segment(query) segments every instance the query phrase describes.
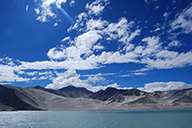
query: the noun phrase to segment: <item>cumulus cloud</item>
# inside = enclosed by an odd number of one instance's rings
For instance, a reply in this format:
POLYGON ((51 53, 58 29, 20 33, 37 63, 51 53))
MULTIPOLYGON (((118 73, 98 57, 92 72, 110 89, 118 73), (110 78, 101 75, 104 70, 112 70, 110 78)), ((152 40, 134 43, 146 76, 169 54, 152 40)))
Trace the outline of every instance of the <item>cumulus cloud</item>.
POLYGON ((86 83, 85 83, 81 80, 80 79, 80 75, 75 72, 77 71, 73 70, 67 70, 66 72, 62 73, 57 73, 57 77, 53 79, 53 83, 46 86, 46 88, 58 89, 69 86, 70 85, 78 87, 86 87, 90 86, 86 83))
MULTIPOLYGON (((120 18, 117 23, 111 23, 100 18, 93 19, 92 14, 97 15, 101 14, 104 8, 108 4, 108 0, 97 0, 92 3, 86 5, 87 12, 80 13, 76 21, 76 24, 71 27, 71 29, 77 29, 82 30, 83 33, 71 40, 70 37, 66 37, 61 41, 68 41, 71 45, 65 49, 61 44, 61 47, 55 47, 49 50, 47 54, 50 59, 61 60, 65 60, 61 62, 51 61, 46 61, 48 62, 44 68, 54 68, 77 69, 90 69, 99 68, 101 64, 124 63, 128 63, 130 62, 146 64, 146 68, 153 68, 164 69, 178 67, 183 67, 186 65, 192 65, 190 60, 183 59, 174 64, 175 61, 182 58, 179 56, 184 56, 190 59, 190 52, 184 53, 180 53, 173 51, 164 50, 160 41, 160 37, 156 36, 151 37, 147 37, 141 40, 141 45, 135 45, 130 42, 137 36, 140 35, 141 31, 140 29, 133 29, 133 26, 135 26, 135 21, 129 21, 125 18, 120 18), (113 41, 114 40, 119 42, 120 44, 117 49, 117 51, 103 51, 105 48, 100 41, 101 40, 113 41), (94 51, 100 51, 101 54, 94 54, 94 51), (81 63, 85 66, 76 66, 81 63)), ((189 15, 190 8, 184 11, 181 15, 189 15)), ((169 47, 175 46, 179 44, 178 42, 170 42, 169 47)), ((58 7, 66 1, 62 1, 58 2, 54 0, 51 2, 55 1, 58 7)), ((46 7, 52 3, 43 1, 46 2, 41 5, 46 7)), ((26 67, 30 67, 31 63, 28 63, 26 67)), ((35 62, 32 64, 37 64, 41 62, 35 62)), ((38 66, 39 68, 42 66, 38 66)))
POLYGON ((177 17, 170 25, 172 29, 172 31, 180 29, 181 29, 183 30, 179 32, 181 32, 187 34, 192 32, 192 4, 190 4, 190 6, 183 10, 183 12, 177 16, 177 17))
POLYGON ((157 52, 161 49, 161 44, 159 40, 161 38, 154 36, 152 37, 147 37, 143 39, 142 38, 142 42, 143 42, 147 43, 147 46, 143 49, 141 53, 143 57, 144 56, 146 55, 149 56, 157 52))
POLYGON ((144 88, 139 88, 137 89, 143 90, 149 92, 160 91, 175 90, 179 89, 192 88, 192 84, 188 84, 183 82, 169 81, 171 82, 159 82, 149 83, 145 84, 144 88))
POLYGON ((69 86, 70 85, 77 87, 84 87, 94 92, 98 91, 102 89, 103 90, 107 88, 108 87, 116 87, 116 88, 120 86, 116 83, 110 85, 104 86, 94 86, 92 85, 99 81, 103 81, 105 79, 98 75, 90 76, 89 75, 88 79, 82 80, 80 78, 80 74, 76 74, 78 73, 74 70, 68 70, 63 73, 57 73, 57 78, 56 76, 53 80, 53 83, 50 84, 46 86, 46 88, 57 89, 58 89, 69 86))
POLYGON ((61 59, 66 57, 65 52, 67 51, 62 47, 57 48, 53 47, 55 48, 50 49, 47 54, 47 56, 51 59, 61 59))
POLYGON ((80 56, 83 55, 85 57, 90 55, 93 51, 91 50, 96 42, 100 39, 102 38, 98 33, 97 31, 93 30, 94 31, 89 31, 81 35, 80 35, 76 38, 75 39, 73 43, 75 45, 72 45, 69 47, 65 49, 62 44, 61 47, 55 48, 50 49, 48 53, 47 54, 50 59, 57 59, 70 58, 81 59, 80 56))
MULTIPOLYGON (((102 80, 102 75, 91 76, 86 80, 81 80, 79 74, 77 74, 75 70, 84 70, 95 69, 103 67, 107 64, 122 63, 129 63, 131 62, 146 65, 145 70, 154 69, 167 69, 184 67, 192 64, 192 51, 180 52, 174 51, 170 51, 169 48, 179 46, 180 42, 176 40, 170 42, 166 48, 164 46, 160 36, 149 36, 142 39, 133 44, 134 39, 142 33, 142 31, 137 24, 136 21, 129 21, 124 16, 115 22, 104 20, 100 16, 109 2, 108 0, 95 0, 95 1, 86 5, 86 10, 78 15, 75 24, 70 27, 68 32, 75 30, 79 31, 77 37, 66 37, 60 41, 68 43, 67 48, 63 45, 49 49, 47 56, 51 60, 30 62, 21 61, 16 63, 10 59, 4 60, 0 58, 0 61, 5 64, 0 65, 1 71, 1 81, 11 80, 12 81, 28 81, 28 78, 20 77, 21 74, 27 74, 24 70, 32 69, 39 70, 46 69, 44 70, 53 69, 66 69, 67 71, 63 73, 57 73, 57 77, 53 79, 53 83, 47 86, 51 88, 60 88, 72 84, 75 86, 83 86, 93 90, 103 89, 108 86, 102 86, 94 87, 89 85, 89 83, 94 83, 99 80, 102 80), (117 47, 112 50, 111 49, 107 49, 106 44, 111 46, 116 42, 117 47), (5 68, 7 68, 9 75, 6 75, 5 68), (69 78, 65 76, 72 74, 69 78), (16 75, 15 71, 18 71, 16 75)), ((55 19, 56 15, 52 10, 53 5, 60 9, 62 4, 66 3, 68 0, 40 0, 39 7, 35 9, 37 16, 37 20, 44 22, 48 21, 50 17, 55 19)), ((192 31, 191 27, 192 9, 191 5, 187 8, 170 24, 172 30, 183 29, 183 33, 189 33, 192 31)), ((143 75, 146 73, 140 72, 136 72, 125 75, 121 75, 121 77, 125 77, 137 75, 143 75)), ((144 0, 148 3, 156 0, 144 0)), ((41 79, 45 79, 46 75, 38 78, 41 79)), ((72 0, 70 1, 73 3, 76 1, 72 0)), ((158 27, 155 31, 159 31, 158 27)), ((32 76, 32 72, 28 74, 32 76)), ((167 14, 164 15, 166 18, 167 14)))
POLYGON ((38 4, 40 4, 38 8, 35 9, 37 16, 38 14, 37 20, 42 21, 40 22, 45 22, 49 21, 49 18, 55 18, 57 16, 52 10, 52 6, 54 6, 54 4, 57 8, 61 8, 61 4, 65 3, 68 1, 66 0, 42 0, 38 1, 36 0, 34 1, 38 4))
POLYGON ((131 31, 131 29, 134 25, 135 24, 134 21, 127 22, 129 21, 125 18, 123 18, 119 19, 119 22, 115 23, 110 23, 103 31, 112 39, 119 39, 120 42, 126 43, 133 39, 136 35, 139 35, 140 30, 135 30, 137 31, 133 33, 131 31), (132 37, 131 38, 131 39, 128 38, 132 37), (132 35, 130 34, 134 34, 132 35))
POLYGON ((87 28, 87 30, 101 29, 102 29, 109 24, 108 23, 108 22, 104 20, 103 22, 100 18, 99 20, 89 19, 91 20, 88 20, 86 24, 87 28))
POLYGON ((93 2, 94 3, 88 4, 86 5, 86 9, 87 9, 89 14, 93 14, 97 16, 97 15, 101 14, 101 13, 104 9, 107 4, 108 4, 108 0, 97 0, 93 2))
POLYGON ((98 83, 96 84, 100 83, 103 84, 105 80, 104 78, 99 75, 92 75, 94 76, 89 76, 88 79, 87 79, 83 81, 89 84, 95 84, 98 83))
POLYGON ((88 54, 87 55, 93 52, 90 50, 97 41, 103 37, 99 34, 98 33, 96 30, 92 30, 94 31, 89 31, 79 36, 75 39, 75 44, 78 49, 77 49, 80 55, 84 54, 88 54))
MULTIPOLYGON (((140 34, 141 30, 137 29, 132 32, 131 31, 135 23, 132 21, 128 22, 126 18, 122 18, 116 23, 110 23, 104 20, 99 19, 95 20, 95 19, 89 17, 89 14, 84 13, 78 14, 78 19, 73 27, 70 28, 75 29, 83 27, 82 24, 84 24, 86 29, 85 28, 83 34, 78 36, 72 41, 72 45, 65 49, 62 53, 66 54, 67 58, 73 58, 73 60, 76 60, 83 61, 88 64, 96 66, 100 66, 100 64, 122 63, 134 62, 138 62, 139 61, 135 59, 138 57, 134 52, 127 52, 135 47, 134 46, 134 45, 129 43, 136 37, 136 36, 140 34), (122 50, 118 51, 107 51, 109 52, 101 51, 106 48, 102 45, 102 40, 107 38, 111 38, 113 40, 117 40, 122 43, 122 41, 124 46, 122 50), (99 51, 102 53, 95 56, 94 51, 99 51), (121 51, 123 52, 125 53, 121 53, 121 51)), ((53 50, 56 53, 55 49, 51 49, 51 54, 53 50)), ((61 53, 60 49, 57 53, 61 53)))
POLYGON ((18 69, 11 66, 5 65, 0 65, 0 82, 26 82, 30 80, 31 79, 25 78, 15 74, 15 71, 18 69))

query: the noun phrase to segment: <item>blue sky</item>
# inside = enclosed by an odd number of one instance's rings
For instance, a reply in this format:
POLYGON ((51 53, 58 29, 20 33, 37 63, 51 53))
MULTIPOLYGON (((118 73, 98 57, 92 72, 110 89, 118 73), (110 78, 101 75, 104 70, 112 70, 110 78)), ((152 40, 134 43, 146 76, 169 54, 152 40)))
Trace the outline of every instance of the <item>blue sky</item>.
POLYGON ((39 85, 48 88, 58 89, 70 85, 81 87, 85 87, 90 90, 95 91, 109 87, 114 87, 123 89, 136 88, 147 91, 154 91, 187 88, 192 87, 191 75, 192 71, 192 2, 189 0, 167 0, 165 1, 157 0, 123 0, 46 0, 7 0, 0 3, 0 61, 0 83, 16 86, 29 87, 39 85))

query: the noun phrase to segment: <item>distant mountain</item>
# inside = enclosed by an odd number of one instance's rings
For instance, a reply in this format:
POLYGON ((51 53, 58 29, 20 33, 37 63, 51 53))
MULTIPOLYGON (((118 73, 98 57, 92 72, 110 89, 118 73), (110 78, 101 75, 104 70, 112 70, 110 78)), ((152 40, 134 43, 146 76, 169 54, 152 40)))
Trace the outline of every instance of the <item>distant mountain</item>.
POLYGON ((126 90, 121 90, 114 88, 110 87, 105 90, 102 90, 97 92, 90 96, 91 98, 100 100, 105 101, 118 102, 122 102, 125 98, 123 97, 130 96, 138 96, 144 93, 144 92, 141 91, 136 89, 126 90))
POLYGON ((115 88, 110 87, 105 90, 101 90, 97 92, 90 96, 91 98, 100 100, 105 101, 106 101, 115 97, 119 95, 120 94, 121 94, 127 90, 119 90, 115 88))
POLYGON ((58 90, 48 89, 38 86, 34 87, 34 88, 49 92, 54 94, 66 97, 73 98, 86 98, 93 94, 94 93, 90 91, 85 88, 81 87, 68 86, 60 89, 58 90))
POLYGON ((85 88, 81 88, 72 86, 65 87, 58 90, 48 89, 39 86, 33 87, 25 88, 10 86, 0 85, 0 111, 4 110, 8 111, 15 110, 120 110, 143 109, 175 109, 188 108, 192 108, 192 89, 186 89, 166 91, 148 92, 141 91, 136 89, 124 90, 113 88, 108 88, 104 90, 101 90, 95 93, 90 91, 85 88))
POLYGON ((60 91, 64 93, 66 97, 76 98, 81 97, 86 98, 93 94, 94 93, 90 91, 85 88, 81 87, 80 87, 69 86, 62 88, 57 91, 60 91))

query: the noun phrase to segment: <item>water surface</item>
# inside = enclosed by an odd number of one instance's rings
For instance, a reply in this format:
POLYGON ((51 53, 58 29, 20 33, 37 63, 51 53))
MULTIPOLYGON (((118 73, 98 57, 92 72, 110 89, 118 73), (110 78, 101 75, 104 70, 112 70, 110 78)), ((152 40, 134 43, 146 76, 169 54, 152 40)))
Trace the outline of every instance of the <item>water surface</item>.
POLYGON ((128 111, 29 111, 9 112, 0 112, 0 128, 192 128, 192 110, 150 110, 128 111))

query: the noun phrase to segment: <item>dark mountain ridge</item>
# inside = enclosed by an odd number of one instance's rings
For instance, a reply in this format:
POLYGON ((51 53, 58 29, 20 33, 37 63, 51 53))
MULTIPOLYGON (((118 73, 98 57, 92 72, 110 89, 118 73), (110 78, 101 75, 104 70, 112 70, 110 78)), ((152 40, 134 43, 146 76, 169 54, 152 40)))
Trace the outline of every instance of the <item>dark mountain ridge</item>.
POLYGON ((94 93, 90 91, 85 88, 81 87, 70 86, 64 87, 60 89, 57 90, 44 88, 39 86, 37 86, 33 88, 38 89, 45 91, 58 95, 66 97, 75 98, 81 98, 79 97, 84 98, 86 98, 93 94, 94 93))

